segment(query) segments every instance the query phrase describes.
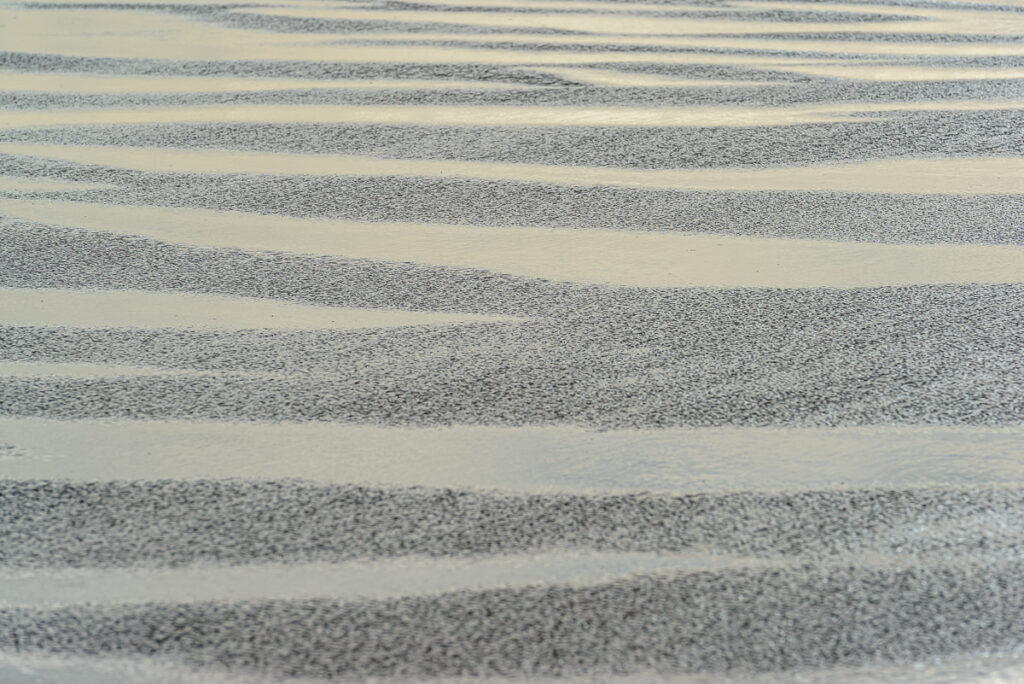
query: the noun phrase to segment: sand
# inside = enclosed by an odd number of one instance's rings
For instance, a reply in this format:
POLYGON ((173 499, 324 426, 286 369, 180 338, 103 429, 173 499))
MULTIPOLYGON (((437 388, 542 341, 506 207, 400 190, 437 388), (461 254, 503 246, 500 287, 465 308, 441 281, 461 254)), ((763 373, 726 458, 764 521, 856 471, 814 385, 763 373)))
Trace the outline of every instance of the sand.
POLYGON ((28 2, 0 7, 0 681, 28 684, 446 681, 913 682, 1020 681, 1023 655, 1024 392, 1023 17, 1016 3, 619 2, 611 0, 429 0, 419 3, 89 3, 28 2))

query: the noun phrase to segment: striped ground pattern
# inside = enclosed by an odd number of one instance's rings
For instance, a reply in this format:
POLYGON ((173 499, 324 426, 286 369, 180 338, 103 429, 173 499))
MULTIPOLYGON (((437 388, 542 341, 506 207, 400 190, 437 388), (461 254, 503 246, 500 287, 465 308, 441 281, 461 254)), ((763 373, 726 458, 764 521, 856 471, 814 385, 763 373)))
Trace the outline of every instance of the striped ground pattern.
POLYGON ((1024 674, 1024 2, 1013 0, 0 0, 0 681, 16 684, 257 684, 347 681, 1020 682, 1024 674))

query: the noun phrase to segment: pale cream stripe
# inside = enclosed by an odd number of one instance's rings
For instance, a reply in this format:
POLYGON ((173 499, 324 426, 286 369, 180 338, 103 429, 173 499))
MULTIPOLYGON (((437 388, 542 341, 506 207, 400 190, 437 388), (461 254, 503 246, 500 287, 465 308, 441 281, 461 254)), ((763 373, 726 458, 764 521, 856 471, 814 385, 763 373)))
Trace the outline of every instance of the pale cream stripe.
POLYGON ((554 106, 362 105, 221 105, 170 107, 20 110, 0 110, 0 128, 25 128, 79 125, 246 122, 267 123, 409 124, 443 126, 554 126, 735 127, 792 125, 860 120, 857 115, 878 112, 932 111, 991 111, 1024 109, 1024 102, 976 101, 900 103, 844 103, 797 105, 777 107, 707 106, 676 107, 592 106, 554 106))
POLYGON ((314 306, 281 301, 205 294, 158 292, 138 290, 70 290, 43 288, 0 288, 0 325, 35 326, 162 328, 172 327, 238 329, 272 328, 277 329, 346 329, 504 321, 511 319, 477 315, 314 306))
MULTIPOLYGON (((915 7, 906 5, 823 3, 815 2, 779 2, 774 0, 762 2, 735 2, 735 6, 753 10, 773 10, 855 12, 871 14, 916 17, 921 21, 892 22, 894 27, 885 32, 955 34, 985 34, 1015 36, 1024 35, 1024 14, 1012 11, 989 11, 970 8, 915 7)), ((992 4, 1002 4, 1001 0, 993 0, 992 4)), ((855 21, 851 26, 857 26, 855 21)))
POLYGON ((440 178, 462 178, 574 185, 596 185, 644 189, 757 191, 761 190, 970 195, 991 194, 1024 194, 1024 157, 1001 157, 896 159, 773 168, 646 169, 549 165, 449 160, 408 160, 322 154, 282 153, 213 149, 137 148, 118 146, 72 146, 0 143, 2 153, 148 172, 226 174, 401 176, 440 178))
MULTIPOLYGON (((4 49, 10 51, 92 57, 194 60, 244 60, 256 55, 265 60, 300 60, 342 63, 365 62, 437 64, 558 65, 604 63, 636 63, 757 65, 820 63, 824 61, 804 58, 717 54, 678 53, 542 51, 405 45, 398 49, 387 45, 353 45, 319 34, 293 34, 224 27, 163 13, 109 10, 103 12, 103 31, 86 30, 96 19, 95 11, 66 9, 32 10, 0 8, 0 27, 4 32, 4 49)), ((410 34, 398 34, 407 41, 410 34)), ((464 40, 465 34, 455 34, 464 40)))
MULTIPOLYGON (((0 360, 0 378, 69 378, 73 379, 111 377, 130 377, 154 375, 181 374, 190 372, 180 370, 154 367, 131 366, 118 364, 96 363, 23 361, 10 361, 0 360)), ((0 452, 0 461, 4 457, 0 452)), ((0 291, 0 297, 4 292, 0 291)))
POLYGON ((607 87, 667 87, 682 88, 705 87, 755 87, 777 85, 782 85, 782 82, 699 79, 687 79, 651 73, 618 71, 605 69, 581 68, 549 68, 534 69, 536 71, 591 85, 607 87))
MULTIPOLYGON (((571 35, 517 34, 363 33, 343 37, 336 43, 340 45, 358 45, 370 43, 402 43, 402 49, 419 49, 419 42, 490 43, 508 42, 524 44, 586 46, 616 44, 654 48, 659 47, 764 51, 791 51, 855 57, 864 56, 914 56, 953 57, 1024 56, 1024 43, 953 42, 910 42, 815 40, 776 38, 676 37, 671 36, 571 35)), ((657 53, 647 53, 655 56, 655 60, 637 59, 636 62, 661 61, 657 53)), ((767 55, 759 58, 766 61, 779 58, 767 55)), ((673 53, 661 53, 673 57, 673 53)))
POLYGON ((265 250, 483 269, 501 273, 560 281, 658 287, 862 287, 915 284, 1024 282, 1024 247, 955 244, 899 245, 658 232, 529 228, 505 228, 427 224, 364 223, 323 219, 307 219, 207 210, 0 199, 0 212, 10 217, 93 230, 145 236, 164 241, 200 246, 265 250))
POLYGON ((816 428, 683 428, 596 431, 573 426, 520 426, 391 427, 330 423, 227 423, 208 421, 157 421, 61 420, 0 416, 0 479, 68 479, 76 481, 249 478, 259 480, 301 478, 324 484, 349 483, 492 489, 526 493, 651 491, 678 494, 741 491, 785 491, 831 488, 895 487, 1024 482, 1024 461, 1020 457, 1024 427, 969 427, 907 426, 816 428), (345 445, 345 458, 338 458, 340 444, 345 445))
MULTIPOLYGON (((539 584, 582 585, 600 583, 641 573, 699 571, 737 567, 747 559, 726 554, 710 554, 701 550, 672 554, 559 550, 528 554, 515 554, 467 558, 408 557, 384 560, 357 560, 333 564, 323 563, 267 564, 232 566, 201 565, 173 568, 88 569, 0 571, 0 608, 88 604, 185 603, 203 601, 230 601, 328 599, 343 601, 429 595, 459 590, 478 590, 539 584)), ((760 565, 764 561, 749 560, 760 565)))
POLYGON ((118 187, 111 184, 102 184, 57 180, 46 178, 6 176, 0 176, 0 192, 58 192, 104 190, 112 189, 118 187))
MULTIPOLYGON (((647 4, 635 2, 596 2, 585 0, 418 0, 416 5, 431 5, 440 7, 493 8, 541 10, 546 9, 580 11, 604 11, 620 13, 664 12, 685 12, 695 10, 723 11, 731 8, 727 6, 714 7, 704 6, 653 4, 647 4)), ((442 18, 445 13, 437 12, 442 18)), ((310 8, 317 9, 310 4, 310 8)))
POLYGON ((268 16, 340 20, 358 20, 452 24, 476 27, 489 27, 568 30, 622 37, 630 35, 677 35, 820 32, 858 32, 889 31, 902 26, 904 31, 911 30, 907 25, 922 25, 929 22, 898 22, 894 21, 872 22, 774 22, 613 14, 571 13, 474 12, 470 10, 438 11, 315 8, 288 8, 260 7, 241 11, 268 16))
POLYGON ((786 66, 783 71, 807 75, 834 78, 889 82, 906 81, 988 80, 1005 79, 1024 79, 1024 68, 1016 67, 955 67, 916 65, 863 65, 837 64, 829 65, 786 66))
POLYGON ((523 87, 512 83, 410 79, 340 80, 310 79, 178 76, 137 76, 65 73, 48 73, 0 71, 0 90, 9 91, 77 93, 164 93, 265 91, 299 89, 371 89, 375 90, 424 89, 450 90, 459 89, 507 89, 523 87))

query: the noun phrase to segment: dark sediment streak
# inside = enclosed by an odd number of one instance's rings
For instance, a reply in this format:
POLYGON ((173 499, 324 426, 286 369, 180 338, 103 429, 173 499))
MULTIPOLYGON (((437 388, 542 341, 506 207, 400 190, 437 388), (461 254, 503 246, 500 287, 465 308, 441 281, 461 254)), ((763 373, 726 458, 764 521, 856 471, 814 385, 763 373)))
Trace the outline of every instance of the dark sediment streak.
POLYGON ((0 481, 0 530, 5 541, 0 554, 0 565, 9 567, 178 566, 199 562, 238 564, 275 561, 314 562, 410 556, 455 556, 533 552, 550 549, 657 552, 698 551, 741 554, 803 563, 837 554, 879 553, 911 562, 919 555, 942 554, 970 559, 970 554, 1019 554, 1024 497, 1019 489, 972 488, 715 494, 664 496, 641 494, 605 495, 526 495, 420 488, 375 488, 352 485, 321 486, 297 481, 207 481, 68 483, 45 481, 0 481))

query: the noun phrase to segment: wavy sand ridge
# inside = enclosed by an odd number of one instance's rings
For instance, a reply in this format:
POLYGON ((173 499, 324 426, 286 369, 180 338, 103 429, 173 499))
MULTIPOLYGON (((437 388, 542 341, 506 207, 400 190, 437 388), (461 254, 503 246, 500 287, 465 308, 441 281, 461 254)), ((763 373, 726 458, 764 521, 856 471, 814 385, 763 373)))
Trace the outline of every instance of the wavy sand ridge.
POLYGON ((422 2, 30 2, 0 4, 0 681, 252 683, 414 679, 923 682, 1021 679, 1024 401, 1024 17, 1019 3, 619 2, 607 0, 426 0, 422 2))

